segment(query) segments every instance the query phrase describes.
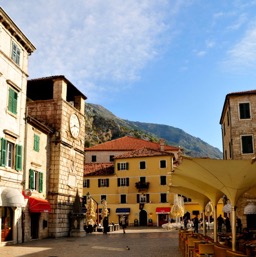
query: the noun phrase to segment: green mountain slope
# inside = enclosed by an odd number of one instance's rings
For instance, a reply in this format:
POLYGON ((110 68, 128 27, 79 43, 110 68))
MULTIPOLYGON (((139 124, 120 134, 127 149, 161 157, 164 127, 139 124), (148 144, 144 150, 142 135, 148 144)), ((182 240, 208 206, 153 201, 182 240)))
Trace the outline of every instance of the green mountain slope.
POLYGON ((87 147, 128 135, 156 142, 161 138, 165 139, 166 143, 170 145, 182 147, 186 155, 193 157, 205 157, 221 159, 222 158, 222 154, 220 150, 208 144, 200 139, 185 132, 181 129, 166 125, 130 121, 118 118, 112 113, 103 107, 96 104, 86 103, 85 108, 85 115, 87 119, 86 126, 86 132, 85 144, 87 147))

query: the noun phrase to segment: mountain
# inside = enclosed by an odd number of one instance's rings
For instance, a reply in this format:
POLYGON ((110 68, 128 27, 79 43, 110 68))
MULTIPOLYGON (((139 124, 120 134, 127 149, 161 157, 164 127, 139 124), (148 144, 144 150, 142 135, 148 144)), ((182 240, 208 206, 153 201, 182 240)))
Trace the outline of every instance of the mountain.
POLYGON ((207 157, 217 159, 222 159, 222 154, 219 149, 210 145, 202 140, 187 133, 181 129, 166 125, 138 122, 121 119, 116 116, 105 108, 99 105, 90 103, 85 103, 85 115, 87 120, 86 125, 86 131, 85 146, 87 147, 125 136, 127 135, 155 142, 158 142, 160 138, 164 139, 168 145, 179 146, 184 149, 185 154, 192 157, 207 157))

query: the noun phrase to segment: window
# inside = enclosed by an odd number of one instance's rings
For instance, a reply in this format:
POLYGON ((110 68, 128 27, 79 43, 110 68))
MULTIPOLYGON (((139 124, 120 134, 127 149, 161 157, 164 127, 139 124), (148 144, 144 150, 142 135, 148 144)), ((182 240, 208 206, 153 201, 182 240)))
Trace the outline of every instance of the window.
POLYGON ((101 195, 101 201, 106 200, 107 200, 107 199, 106 195, 101 195))
POLYGON ((22 170, 22 146, 8 141, 4 138, 1 138, 0 158, 0 164, 1 166, 5 166, 10 168, 18 170, 22 170))
POLYGON ((129 186, 129 178, 119 178, 117 179, 118 183, 118 187, 123 186, 129 186))
POLYGON ((142 183, 146 183, 146 177, 140 177, 140 182, 142 183))
POLYGON ((160 160, 160 168, 166 168, 166 160, 160 160))
POLYGON ((150 199, 149 194, 137 194, 137 203, 149 203, 150 201, 150 199))
POLYGON ((112 162, 114 161, 114 155, 110 155, 109 157, 109 161, 112 162))
POLYGON ((14 42, 12 42, 12 49, 11 58, 15 63, 19 65, 20 63, 20 49, 16 43, 14 42))
POLYGON ((121 200, 121 204, 125 204, 126 202, 126 195, 123 194, 120 196, 121 200))
POLYGON ((162 203, 166 203, 167 201, 167 194, 165 193, 161 193, 160 198, 160 202, 162 203))
POLYGON ((166 185, 166 176, 160 176, 160 185, 166 185))
POLYGON ((8 105, 8 111, 14 114, 17 114, 17 107, 18 93, 11 87, 9 87, 8 105))
POLYGON ((250 134, 249 136, 241 136, 242 146, 242 153, 245 154, 253 153, 253 138, 250 134))
POLYGON ((38 135, 34 134, 34 151, 35 151, 39 152, 40 148, 39 145, 40 147, 40 137, 38 135))
POLYGON ((141 161, 140 164, 140 169, 146 169, 146 162, 145 161, 141 161))
POLYGON ((96 156, 97 155, 92 155, 92 162, 96 162, 96 158, 97 160, 96 156))
POLYGON ((109 187, 109 179, 98 179, 98 187, 109 187))
POLYGON ((123 163, 118 163, 118 170, 128 170, 129 168, 129 166, 127 162, 121 162, 123 163))
POLYGON ((43 173, 41 172, 36 171, 32 169, 30 169, 29 172, 29 189, 36 190, 39 192, 43 192, 43 173))
POLYGON ((85 188, 89 188, 90 186, 90 180, 88 179, 84 179, 83 182, 83 187, 85 188))
POLYGON ((252 118, 250 116, 250 104, 248 103, 240 103, 239 106, 240 115, 240 119, 248 119, 252 118))

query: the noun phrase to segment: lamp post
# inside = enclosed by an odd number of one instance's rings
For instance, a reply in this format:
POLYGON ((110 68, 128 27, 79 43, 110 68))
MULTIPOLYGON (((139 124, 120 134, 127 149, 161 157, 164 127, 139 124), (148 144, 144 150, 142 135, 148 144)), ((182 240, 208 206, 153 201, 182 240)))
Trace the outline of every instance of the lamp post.
POLYGON ((86 195, 88 199, 91 199, 96 203, 97 207, 96 206, 97 210, 96 208, 97 212, 97 220, 98 224, 97 225, 99 224, 99 210, 98 205, 99 205, 97 201, 91 196, 89 192, 86 194, 86 195))

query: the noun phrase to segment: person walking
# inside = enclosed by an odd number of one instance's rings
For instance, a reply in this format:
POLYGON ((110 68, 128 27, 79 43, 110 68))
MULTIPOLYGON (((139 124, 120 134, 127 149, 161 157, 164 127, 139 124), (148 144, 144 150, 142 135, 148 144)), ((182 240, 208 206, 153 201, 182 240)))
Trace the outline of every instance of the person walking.
POLYGON ((126 220, 125 216, 122 216, 121 223, 122 228, 123 230, 124 235, 125 233, 126 224, 126 220))

